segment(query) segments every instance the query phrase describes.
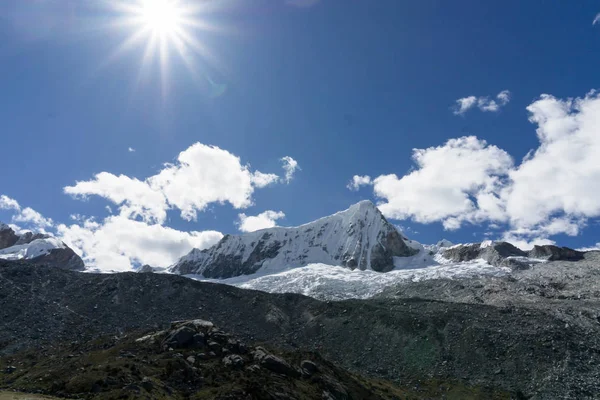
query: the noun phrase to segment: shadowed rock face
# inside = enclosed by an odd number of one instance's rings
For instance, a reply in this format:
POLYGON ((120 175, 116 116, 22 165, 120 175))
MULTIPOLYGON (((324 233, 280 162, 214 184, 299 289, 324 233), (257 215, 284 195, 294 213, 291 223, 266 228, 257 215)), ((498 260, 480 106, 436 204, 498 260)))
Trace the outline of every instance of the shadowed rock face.
POLYGON ((28 244, 35 240, 48 238, 51 236, 49 235, 40 233, 24 232, 26 233, 22 234, 14 245, 19 245, 28 244))
POLYGON ((46 266, 75 271, 82 271, 86 269, 83 261, 71 248, 66 247, 64 248, 51 250, 49 254, 34 258, 28 261, 34 264, 42 266, 46 266))
POLYGON ((380 272, 386 272, 394 268, 394 257, 405 257, 414 255, 417 251, 409 247, 393 225, 389 223, 373 203, 364 200, 346 210, 299 227, 289 228, 276 227, 240 235, 227 235, 215 246, 201 251, 196 249, 180 259, 171 269, 172 272, 183 274, 199 274, 209 278, 226 278, 251 274, 261 270, 277 271, 285 268, 302 266, 313 263, 321 263, 345 267, 351 269, 370 269, 380 272))
POLYGON ((442 253, 443 257, 455 262, 462 262, 471 261, 477 259, 483 259, 492 265, 497 266, 505 265, 508 257, 526 257, 527 253, 521 250, 509 243, 505 242, 495 242, 486 247, 479 243, 455 246, 446 250, 442 253))
POLYGON ((540 259, 551 261, 577 261, 583 259, 585 253, 565 247, 559 247, 550 245, 538 246, 536 244, 532 250, 525 252, 507 242, 494 242, 486 246, 479 243, 455 246, 444 251, 442 254, 447 259, 457 262, 471 261, 477 259, 483 259, 492 265, 509 267, 515 270, 520 270, 527 269, 534 260, 518 259, 519 257, 523 258, 540 259))
POLYGON ((8 248, 16 244, 19 239, 19 236, 15 234, 15 233, 11 228, 6 225, 0 223, 0 249, 8 248))
POLYGON ((577 251, 567 247, 561 247, 550 245, 539 246, 535 245, 533 249, 528 252, 528 256, 533 258, 537 258, 544 259, 551 261, 576 261, 584 259, 584 252, 577 251))

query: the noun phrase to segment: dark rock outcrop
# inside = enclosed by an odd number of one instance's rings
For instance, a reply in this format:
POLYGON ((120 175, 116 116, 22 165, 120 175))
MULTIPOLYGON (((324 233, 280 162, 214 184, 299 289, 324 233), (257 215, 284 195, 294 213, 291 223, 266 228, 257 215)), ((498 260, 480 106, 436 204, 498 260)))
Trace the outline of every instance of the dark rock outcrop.
POLYGON ((0 223, 0 250, 6 248, 10 247, 16 244, 20 237, 7 225, 0 223))
POLYGON ((81 271, 85 270, 85 265, 82 259, 71 248, 66 247, 64 248, 52 249, 49 253, 42 256, 31 259, 30 262, 37 265, 76 271, 81 271))
POLYGON ((540 246, 536 245, 533 249, 527 252, 528 257, 534 258, 545 259, 549 261, 578 261, 583 259, 585 253, 580 251, 575 250, 567 247, 560 247, 552 245, 546 245, 540 246))
POLYGON ((28 232, 26 232, 21 235, 15 244, 15 245, 19 245, 28 244, 35 240, 39 239, 43 239, 50 238, 51 236, 47 234, 28 232))
POLYGON ((511 257, 527 257, 527 253, 507 242, 490 242, 488 243, 479 243, 455 246, 445 249, 442 253, 443 257, 455 262, 463 262, 472 261, 478 259, 482 259, 494 266, 506 266, 516 268, 525 268, 518 260, 512 260, 511 257))

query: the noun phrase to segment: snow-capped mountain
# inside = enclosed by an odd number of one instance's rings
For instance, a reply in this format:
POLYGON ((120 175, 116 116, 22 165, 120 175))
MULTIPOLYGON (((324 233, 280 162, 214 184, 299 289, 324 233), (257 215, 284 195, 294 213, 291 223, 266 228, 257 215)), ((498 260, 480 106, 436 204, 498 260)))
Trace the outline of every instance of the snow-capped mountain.
POLYGON ((404 238, 393 225, 389 223, 373 203, 369 201, 362 201, 345 210, 298 227, 278 227, 261 230, 240 235, 227 235, 217 244, 209 249, 201 250, 194 249, 170 268, 171 272, 182 274, 194 274, 209 278, 226 278, 257 273, 275 273, 286 269, 318 263, 354 269, 386 272, 393 269, 397 258, 414 256, 418 251, 407 244, 408 239, 404 238))
POLYGON ((0 223, 0 259, 11 260, 27 260, 37 264, 73 270, 84 270, 84 264, 81 258, 71 249, 58 239, 47 234, 27 232, 18 234, 6 224, 0 223))

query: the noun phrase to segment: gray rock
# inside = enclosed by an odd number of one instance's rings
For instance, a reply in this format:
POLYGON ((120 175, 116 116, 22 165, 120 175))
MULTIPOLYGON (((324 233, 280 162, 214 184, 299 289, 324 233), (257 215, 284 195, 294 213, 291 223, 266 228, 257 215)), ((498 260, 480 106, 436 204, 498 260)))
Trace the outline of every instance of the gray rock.
POLYGON ((15 244, 13 245, 19 245, 28 244, 35 240, 40 239, 50 238, 51 236, 47 234, 27 232, 26 232, 22 234, 21 234, 19 238, 15 244))
POLYGON ((298 370, 294 368, 288 363, 284 360, 274 355, 268 354, 263 357, 260 361, 260 365, 265 368, 273 372, 293 377, 298 377, 300 374, 298 370))
POLYGON ((19 240, 19 236, 6 224, 0 223, 0 250, 6 248, 13 246, 19 240))
POLYGON ((244 366, 245 362, 243 358, 241 356, 234 354, 227 356, 223 358, 222 363, 223 361, 224 365, 230 367, 240 369, 244 366))
POLYGON ((139 268, 137 272, 140 273, 154 273, 154 271, 153 267, 147 264, 146 264, 139 268))
POLYGON ((300 365, 302 369, 302 370, 307 372, 307 374, 311 375, 317 372, 318 372, 318 368, 316 364, 313 362, 309 360, 303 360, 300 365))
POLYGON ((527 253, 519 249, 510 243, 504 242, 495 242, 490 245, 482 248, 481 243, 455 246, 447 249, 442 252, 443 257, 455 262, 461 262, 470 261, 481 258, 488 262, 490 264, 496 266, 501 266, 504 261, 509 257, 527 257, 527 253))
POLYGON ((540 246, 536 245, 534 248, 527 253, 529 257, 533 258, 537 258, 544 259, 551 261, 578 261, 584 259, 584 253, 567 247, 561 247, 550 245, 546 245, 540 246))
POLYGON ((196 336, 196 331, 188 326, 181 326, 168 335, 164 343, 168 346, 174 348, 184 348, 189 347, 193 345, 194 339, 195 334, 196 336))

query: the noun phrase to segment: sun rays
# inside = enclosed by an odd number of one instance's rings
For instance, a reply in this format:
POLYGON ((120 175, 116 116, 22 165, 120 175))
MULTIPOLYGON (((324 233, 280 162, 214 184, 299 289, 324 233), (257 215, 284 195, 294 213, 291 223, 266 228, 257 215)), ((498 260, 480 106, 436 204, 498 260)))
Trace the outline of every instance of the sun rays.
POLYGON ((202 41, 202 34, 207 32, 222 31, 222 27, 211 24, 208 20, 209 6, 210 2, 197 0, 109 0, 111 8, 118 14, 112 24, 113 28, 126 31, 127 35, 105 62, 111 63, 125 53, 140 47, 144 48, 136 85, 140 82, 142 76, 158 59, 160 71, 160 81, 162 93, 164 97, 168 91, 170 69, 173 55, 178 56, 195 80, 203 80, 211 85, 211 81, 206 72, 202 72, 198 64, 202 62, 212 64, 218 64, 215 56, 202 41))

